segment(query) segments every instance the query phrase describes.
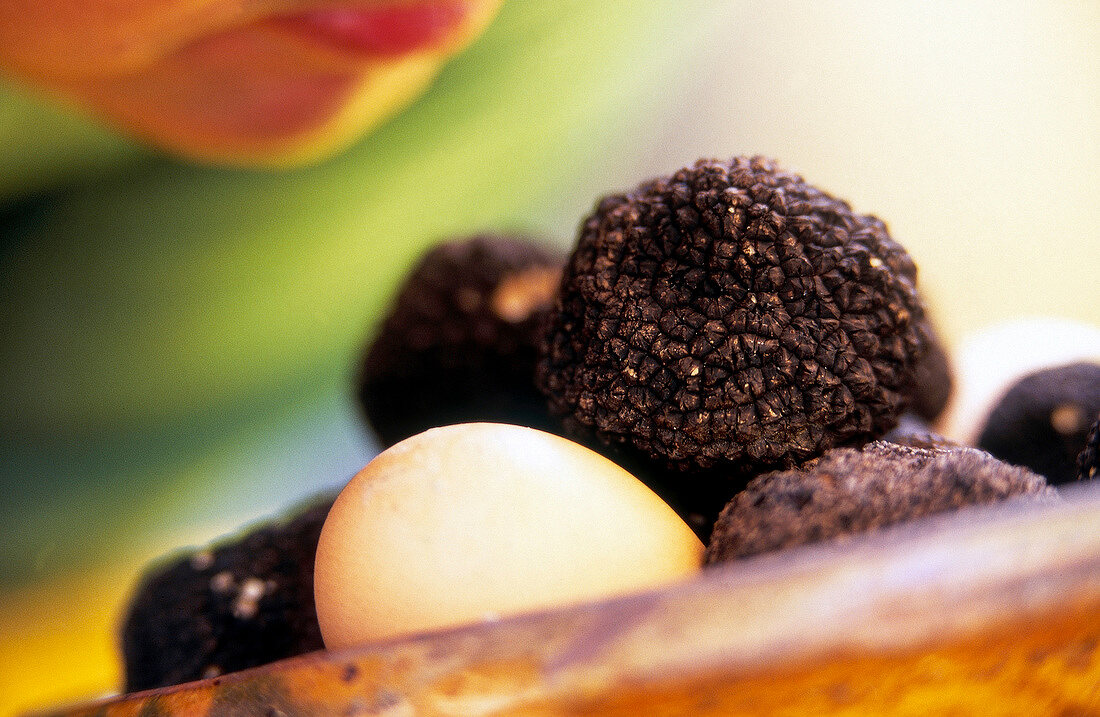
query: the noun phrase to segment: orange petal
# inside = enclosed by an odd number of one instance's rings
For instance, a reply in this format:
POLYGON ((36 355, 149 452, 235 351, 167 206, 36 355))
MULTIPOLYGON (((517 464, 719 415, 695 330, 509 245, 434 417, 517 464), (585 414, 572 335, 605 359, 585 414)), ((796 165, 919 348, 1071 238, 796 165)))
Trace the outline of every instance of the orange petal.
POLYGON ((40 80, 62 96, 69 97, 151 143, 198 160, 257 166, 278 166, 302 163, 336 152, 415 98, 426 88, 447 59, 479 34, 500 6, 500 0, 441 0, 434 2, 354 9, 316 10, 274 18, 265 18, 208 34, 134 70, 81 77, 40 80))

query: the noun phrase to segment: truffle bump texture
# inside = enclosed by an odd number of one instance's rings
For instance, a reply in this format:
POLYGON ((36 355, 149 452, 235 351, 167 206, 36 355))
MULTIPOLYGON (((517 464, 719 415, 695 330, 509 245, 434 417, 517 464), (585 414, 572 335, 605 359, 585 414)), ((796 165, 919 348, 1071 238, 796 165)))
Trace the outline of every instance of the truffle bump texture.
POLYGON ((424 254, 398 291, 389 312, 366 350, 358 380, 358 400, 367 420, 385 446, 432 427, 470 421, 498 421, 551 429, 558 425, 550 416, 533 380, 541 323, 553 304, 565 256, 524 238, 483 235, 439 244, 424 254))
POLYGON ((693 473, 718 470, 732 476, 799 464, 833 447, 866 443, 891 429, 912 396, 915 369, 932 336, 916 286, 916 265, 879 219, 854 212, 847 203, 821 191, 768 159, 737 157, 727 162, 708 159, 599 202, 581 227, 578 242, 565 271, 557 306, 550 319, 537 372, 539 386, 570 435, 630 446, 670 471, 693 473))
POLYGON ((800 469, 771 472, 757 477, 724 508, 715 526, 705 556, 705 563, 713 564, 822 541, 836 540, 936 513, 1023 496, 1049 501, 1057 497, 1042 477, 1026 469, 1006 464, 979 450, 967 447, 919 448, 878 441, 859 449, 836 448, 800 469))

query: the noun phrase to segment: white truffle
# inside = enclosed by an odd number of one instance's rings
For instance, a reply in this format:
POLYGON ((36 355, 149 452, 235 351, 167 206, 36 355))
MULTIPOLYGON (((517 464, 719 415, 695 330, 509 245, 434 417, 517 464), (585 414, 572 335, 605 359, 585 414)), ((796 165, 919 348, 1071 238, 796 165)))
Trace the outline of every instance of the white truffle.
POLYGON ((326 647, 335 648, 402 634, 424 631, 642 590, 692 575, 699 569, 703 547, 689 527, 661 500, 628 472, 584 447, 548 433, 511 425, 480 423, 435 428, 402 441, 382 453, 353 478, 335 502, 322 529, 315 566, 315 591, 318 619, 326 647))

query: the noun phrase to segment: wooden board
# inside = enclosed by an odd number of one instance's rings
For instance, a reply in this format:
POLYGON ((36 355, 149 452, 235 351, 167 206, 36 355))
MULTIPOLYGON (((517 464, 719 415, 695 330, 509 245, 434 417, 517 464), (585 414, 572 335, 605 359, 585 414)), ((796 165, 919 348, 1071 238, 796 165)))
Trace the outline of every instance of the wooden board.
POLYGON ((214 679, 115 698, 62 712, 68 715, 465 715, 694 715, 865 714, 1100 715, 1100 485, 1068 488, 1056 504, 1014 502, 927 519, 842 543, 795 550, 711 569, 694 580, 640 595, 335 652, 320 652, 214 679))

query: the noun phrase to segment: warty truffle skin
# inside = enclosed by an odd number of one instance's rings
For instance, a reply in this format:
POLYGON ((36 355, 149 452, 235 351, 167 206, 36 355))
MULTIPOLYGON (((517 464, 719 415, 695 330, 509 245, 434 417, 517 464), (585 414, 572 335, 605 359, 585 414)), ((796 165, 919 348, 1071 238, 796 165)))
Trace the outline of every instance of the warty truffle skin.
POLYGON ((581 439, 593 435, 606 444, 627 444, 673 472, 718 471, 733 477, 800 463, 836 446, 862 444, 892 427, 913 393, 914 367, 924 354, 931 335, 916 287, 916 266, 878 218, 854 213, 848 204, 821 191, 767 159, 738 157, 726 163, 709 159, 600 202, 582 226, 543 345, 537 378, 554 414, 562 416, 568 433, 581 439))
POLYGON ((917 448, 878 440, 860 449, 836 448, 800 469, 772 472, 757 477, 725 507, 716 523, 703 560, 708 564, 730 561, 764 553, 871 531, 927 515, 1022 496, 1051 500, 1056 496, 1042 477, 1026 469, 1006 464, 979 450, 967 447, 917 448))
POLYGON ((121 631, 126 691, 130 692, 173 685, 233 672, 323 648, 314 602, 313 583, 314 558, 322 526, 336 495, 325 495, 310 501, 309 506, 293 509, 286 521, 263 524, 207 548, 169 557, 148 571, 133 593, 121 631))
POLYGON ((357 397, 365 417, 385 447, 434 426, 473 421, 513 423, 552 431, 560 425, 548 413, 544 399, 534 386, 534 371, 542 321, 552 307, 565 255, 518 237, 483 235, 438 244, 423 256, 402 285, 386 317, 368 347, 359 373, 357 397))

